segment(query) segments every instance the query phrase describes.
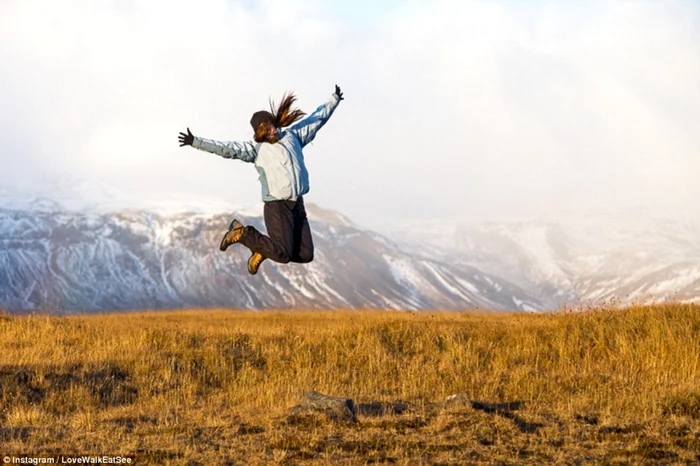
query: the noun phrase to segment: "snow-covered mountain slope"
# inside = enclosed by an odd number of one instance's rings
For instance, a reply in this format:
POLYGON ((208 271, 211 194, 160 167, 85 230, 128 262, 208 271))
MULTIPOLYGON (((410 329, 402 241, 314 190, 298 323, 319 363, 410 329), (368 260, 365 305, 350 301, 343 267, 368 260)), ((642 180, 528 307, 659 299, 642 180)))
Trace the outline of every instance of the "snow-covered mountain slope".
MULTIPOLYGON (((258 308, 294 308, 509 309, 535 310, 545 307, 543 302, 516 285, 465 263, 461 264, 399 246, 381 235, 360 228, 338 213, 308 204, 316 248, 315 261, 308 265, 263 263, 258 276, 249 276, 245 268, 249 252, 237 244, 224 254, 218 250, 218 244, 230 221, 229 215, 193 214, 158 214, 146 211, 124 211, 112 213, 82 213, 62 211, 56 206, 43 204, 40 210, 0 209, 0 306, 10 310, 41 310, 67 312, 195 307, 258 308)), ((245 211, 238 213, 243 222, 262 228, 262 218, 245 211)))
POLYGON ((668 220, 659 219, 579 218, 571 221, 540 221, 494 222, 446 226, 439 233, 433 232, 423 224, 405 225, 384 231, 393 240, 423 248, 461 265, 469 265, 509 281, 530 292, 548 307, 553 308, 569 303, 583 303, 597 304, 614 299, 621 302, 646 302, 671 300, 700 301, 700 226, 690 221, 668 220))

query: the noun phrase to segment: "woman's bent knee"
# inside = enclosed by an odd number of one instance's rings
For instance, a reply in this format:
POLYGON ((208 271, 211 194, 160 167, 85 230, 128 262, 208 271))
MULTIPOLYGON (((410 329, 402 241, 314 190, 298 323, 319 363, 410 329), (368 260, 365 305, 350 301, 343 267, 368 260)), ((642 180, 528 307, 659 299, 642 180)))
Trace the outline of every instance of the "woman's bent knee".
POLYGON ((297 258, 297 262, 300 263, 309 263, 313 261, 314 260, 314 256, 313 252, 305 254, 300 254, 297 258))

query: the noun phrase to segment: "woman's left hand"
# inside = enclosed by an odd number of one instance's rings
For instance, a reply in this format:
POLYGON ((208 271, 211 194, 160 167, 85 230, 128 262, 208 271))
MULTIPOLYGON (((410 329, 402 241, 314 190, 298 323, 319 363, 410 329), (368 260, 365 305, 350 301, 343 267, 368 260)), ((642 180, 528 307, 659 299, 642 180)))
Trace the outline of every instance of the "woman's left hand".
POLYGON ((343 95, 338 85, 336 83, 335 88, 335 95, 337 95, 339 99, 340 100, 344 100, 343 95))

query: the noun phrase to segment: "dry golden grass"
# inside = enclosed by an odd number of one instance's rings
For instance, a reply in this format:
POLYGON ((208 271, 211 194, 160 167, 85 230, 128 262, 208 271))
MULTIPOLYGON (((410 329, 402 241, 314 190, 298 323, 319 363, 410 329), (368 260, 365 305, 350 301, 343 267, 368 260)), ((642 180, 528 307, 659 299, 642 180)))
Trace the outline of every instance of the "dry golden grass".
POLYGON ((0 453, 135 454, 137 464, 237 464, 264 463, 357 464, 390 462, 401 464, 684 463, 700 463, 700 306, 671 304, 655 306, 540 315, 506 314, 386 312, 251 312, 202 310, 65 317, 32 316, 0 318, 0 453), (320 414, 292 415, 287 411, 310 390, 351 398, 357 403, 404 401, 410 408, 406 413, 377 416, 359 414, 357 423, 333 421, 320 414), (446 396, 463 393, 465 400, 445 403, 446 396), (474 406, 469 399, 488 404, 474 406))

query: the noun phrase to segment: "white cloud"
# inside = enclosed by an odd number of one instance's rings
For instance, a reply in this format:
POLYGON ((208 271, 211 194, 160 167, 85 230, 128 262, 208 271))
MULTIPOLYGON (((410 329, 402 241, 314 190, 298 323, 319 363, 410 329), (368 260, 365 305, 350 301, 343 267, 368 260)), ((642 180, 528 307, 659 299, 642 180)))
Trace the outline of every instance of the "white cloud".
POLYGON ((301 108, 309 112, 329 96, 336 82, 344 88, 346 100, 306 154, 313 184, 309 200, 340 209, 360 221, 393 216, 431 217, 518 216, 575 208, 588 209, 647 205, 663 213, 689 211, 700 194, 700 39, 700 9, 690 2, 575 2, 408 1, 360 20, 323 2, 270 0, 259 2, 204 1, 199 3, 154 1, 111 2, 6 0, 0 4, 0 84, 7 92, 0 115, 0 163, 5 169, 0 184, 70 178, 99 180, 131 198, 219 197, 239 204, 257 202, 260 192, 253 167, 176 145, 176 133, 188 126, 198 135, 220 139, 249 139, 249 116, 288 89, 296 90, 301 108))

